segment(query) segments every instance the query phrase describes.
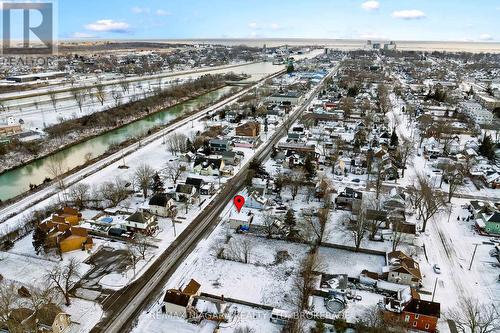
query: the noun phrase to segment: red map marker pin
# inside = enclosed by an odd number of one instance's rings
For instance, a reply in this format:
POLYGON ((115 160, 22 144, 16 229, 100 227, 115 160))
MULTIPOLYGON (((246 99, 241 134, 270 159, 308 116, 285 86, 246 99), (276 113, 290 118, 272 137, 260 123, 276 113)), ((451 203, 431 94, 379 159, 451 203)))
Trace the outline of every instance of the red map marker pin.
POLYGON ((233 200, 233 202, 238 212, 239 213, 245 202, 245 198, 244 197, 240 195, 236 195, 233 200))

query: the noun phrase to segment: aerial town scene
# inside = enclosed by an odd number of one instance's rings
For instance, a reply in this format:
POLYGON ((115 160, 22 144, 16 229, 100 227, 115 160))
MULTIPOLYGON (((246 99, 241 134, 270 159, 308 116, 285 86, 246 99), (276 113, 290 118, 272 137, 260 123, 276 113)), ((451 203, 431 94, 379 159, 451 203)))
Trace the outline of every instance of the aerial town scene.
POLYGON ((243 0, 129 1, 17 0, 1 2, 0 103, 0 333, 382 333, 389 332, 500 333, 500 1, 330 0, 285 1, 243 0))

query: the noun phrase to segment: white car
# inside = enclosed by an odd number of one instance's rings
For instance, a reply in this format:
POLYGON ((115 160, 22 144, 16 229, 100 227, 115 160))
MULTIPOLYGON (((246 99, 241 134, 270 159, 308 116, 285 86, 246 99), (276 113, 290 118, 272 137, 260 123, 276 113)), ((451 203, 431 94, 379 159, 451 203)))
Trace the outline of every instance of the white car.
POLYGON ((433 269, 436 274, 440 274, 441 272, 441 271, 440 267, 436 264, 434 264, 433 269))

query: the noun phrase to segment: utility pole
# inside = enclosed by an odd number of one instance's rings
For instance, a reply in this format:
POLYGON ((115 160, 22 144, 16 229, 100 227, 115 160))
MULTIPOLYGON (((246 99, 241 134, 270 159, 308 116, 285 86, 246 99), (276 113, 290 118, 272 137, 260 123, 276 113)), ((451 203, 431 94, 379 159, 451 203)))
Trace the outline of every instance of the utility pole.
POLYGON ((434 301, 435 293, 436 291, 438 278, 436 277, 434 286, 432 296, 432 301, 431 299, 432 303, 434 301))
POLYGON ((476 252, 478 245, 481 245, 478 243, 473 244, 475 245, 475 246, 472 256, 469 268, 468 270, 470 271, 472 266, 473 262, 476 252))

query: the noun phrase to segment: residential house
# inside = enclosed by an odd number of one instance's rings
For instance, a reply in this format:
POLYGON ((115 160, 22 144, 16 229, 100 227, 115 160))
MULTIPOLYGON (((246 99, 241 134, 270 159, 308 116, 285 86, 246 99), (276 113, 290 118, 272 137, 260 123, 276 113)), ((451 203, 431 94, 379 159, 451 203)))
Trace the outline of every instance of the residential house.
POLYGON ((216 192, 215 191, 214 183, 210 182, 206 182, 202 179, 200 178, 188 177, 185 182, 186 184, 193 185, 196 189, 200 195, 211 195, 216 192))
POLYGON ((249 212, 245 212, 242 210, 238 213, 232 213, 229 219, 230 228, 235 229, 246 229, 248 230, 253 219, 253 215, 249 212))
POLYGON ((187 318, 191 317, 190 312, 192 313, 192 306, 196 296, 200 296, 200 284, 193 279, 192 278, 183 290, 175 289, 168 289, 164 297, 162 308, 162 312, 167 314, 187 318))
POLYGON ((155 193, 149 201, 149 210, 152 214, 163 217, 171 217, 176 215, 176 210, 175 196, 171 193, 155 193))
POLYGON ((65 231, 62 236, 60 236, 58 241, 60 250, 64 253, 76 250, 90 250, 93 246, 93 242, 92 238, 88 236, 87 230, 85 228, 75 227, 70 227, 70 229, 65 231))
MULTIPOLYGON (((22 308, 12 309, 10 313, 7 328, 12 325, 17 330, 7 330, 6 332, 35 332, 59 333, 68 332, 70 326, 73 326, 69 314, 63 312, 56 304, 50 303, 41 306, 35 316, 33 310, 26 308, 22 308)), ((1 326, 0 331, 2 331, 1 326)))
POLYGON ((215 159, 198 156, 195 160, 193 167, 193 172, 201 175, 210 176, 217 176, 221 175, 221 172, 224 168, 225 164, 222 158, 215 159))
POLYGON ((227 312, 229 308, 222 295, 220 300, 212 298, 197 297, 193 303, 193 306, 195 309, 199 319, 204 319, 217 322, 227 322, 227 312))
POLYGON ((356 191, 350 187, 346 187, 342 192, 338 194, 337 198, 335 200, 336 205, 342 207, 350 209, 353 211, 358 211, 361 205, 362 199, 362 192, 358 191, 356 191))
POLYGON ((496 211, 492 214, 482 214, 482 219, 480 219, 476 220, 476 226, 477 224, 480 228, 482 230, 489 234, 498 235, 500 235, 500 211, 496 211))
POLYGON ((209 141, 209 146, 211 150, 217 152, 221 152, 230 151, 231 149, 231 143, 229 140, 217 139, 212 139, 210 140, 209 141))
POLYGON ((0 137, 2 137, 22 132, 22 128, 20 124, 16 122, 14 118, 12 117, 8 117, 6 121, 7 122, 4 122, 0 123, 0 137))
POLYGON ((226 166, 227 165, 230 165, 234 166, 239 164, 240 160, 237 152, 232 151, 228 151, 226 152, 222 152, 218 154, 222 157, 222 158, 226 166))
POLYGON ((251 208, 258 209, 260 210, 265 209, 270 206, 271 203, 270 200, 265 197, 261 195, 260 195, 258 191, 253 191, 247 198, 245 202, 245 207, 251 208))
POLYGON ((387 260, 390 266, 384 267, 384 271, 388 273, 387 281, 393 283, 409 285, 416 288, 420 287, 422 276, 420 271, 419 264, 414 260, 401 251, 394 251, 387 254, 387 260))
POLYGON ((466 102, 461 102, 459 106, 459 110, 466 115, 476 123, 482 125, 486 124, 490 124, 493 120, 493 116, 492 112, 484 108, 480 103, 473 101, 464 101, 466 102))
POLYGON ((260 123, 256 121, 250 121, 236 127, 235 131, 237 136, 254 137, 258 136, 260 133, 260 123))
POLYGON ((286 92, 279 92, 267 97, 267 102, 271 103, 287 105, 295 105, 299 104, 302 98, 301 94, 297 92, 293 91, 290 91, 286 92))
POLYGON ((440 303, 429 301, 422 300, 418 298, 412 298, 409 303, 407 303, 403 309, 401 316, 406 324, 407 322, 408 328, 434 333, 432 332, 436 332, 438 319, 440 318, 440 303))
POLYGON ((177 184, 176 190, 175 191, 175 195, 176 201, 193 203, 198 197, 198 192, 195 186, 190 184, 177 184))
POLYGON ((39 225, 40 229, 47 234, 45 245, 46 248, 56 248, 63 252, 67 252, 75 250, 88 250, 92 248, 93 244, 92 238, 87 234, 87 230, 83 228, 77 227, 81 219, 81 214, 76 210, 70 207, 66 207, 60 210, 59 210, 49 218, 43 221, 39 225))
POLYGON ((139 232, 149 234, 156 230, 157 226, 156 221, 157 221, 156 216, 142 209, 140 209, 128 217, 124 220, 123 225, 125 227, 130 231, 139 232))

